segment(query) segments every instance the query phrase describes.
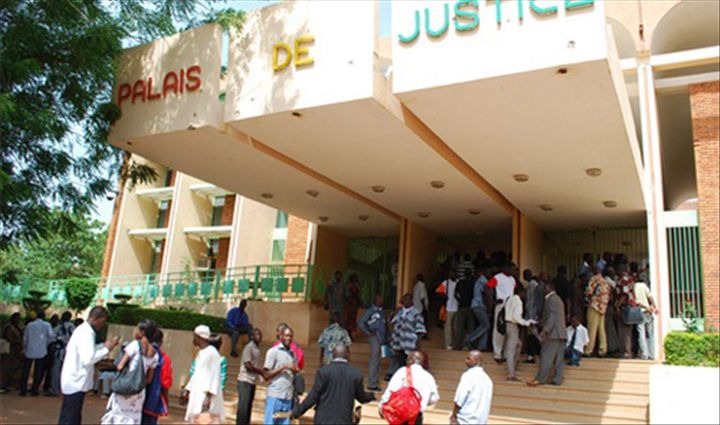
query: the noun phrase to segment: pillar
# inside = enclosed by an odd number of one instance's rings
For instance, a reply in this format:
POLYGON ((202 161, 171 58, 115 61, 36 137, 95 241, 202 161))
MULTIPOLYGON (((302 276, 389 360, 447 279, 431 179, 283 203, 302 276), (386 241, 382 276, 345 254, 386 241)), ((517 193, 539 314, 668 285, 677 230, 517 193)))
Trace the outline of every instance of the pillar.
POLYGON ((720 252, 719 248, 720 230, 720 172, 720 82, 698 84, 690 86, 690 98, 698 194, 698 201, 703 287, 705 324, 716 329, 720 326, 720 308, 718 301, 720 294, 720 252))
POLYGON ((423 274, 427 281, 432 275, 432 267, 435 262, 437 255, 438 244, 436 235, 423 227, 406 219, 401 219, 400 248, 398 270, 398 288, 395 299, 399 302, 403 294, 412 291, 417 274, 423 274))

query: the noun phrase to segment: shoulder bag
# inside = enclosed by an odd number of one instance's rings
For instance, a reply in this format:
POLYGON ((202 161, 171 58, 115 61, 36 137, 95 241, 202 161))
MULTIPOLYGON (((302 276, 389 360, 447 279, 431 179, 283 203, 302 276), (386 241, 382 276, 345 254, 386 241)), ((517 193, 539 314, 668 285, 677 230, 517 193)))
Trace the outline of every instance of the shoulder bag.
POLYGON ((130 364, 126 364, 124 368, 119 372, 117 377, 112 381, 111 390, 115 393, 121 395, 133 395, 138 394, 146 388, 146 383, 141 342, 138 341, 139 347, 137 357, 135 360, 136 366, 131 372, 130 364))
POLYGON ((641 307, 635 306, 626 306, 622 308, 622 320, 625 325, 635 325, 643 323, 644 319, 641 307))
POLYGON ((421 395, 413 385, 412 375, 410 366, 406 366, 406 385, 397 391, 393 392, 388 400, 382 407, 382 412, 389 425, 397 425, 405 423, 414 424, 421 409, 421 395))

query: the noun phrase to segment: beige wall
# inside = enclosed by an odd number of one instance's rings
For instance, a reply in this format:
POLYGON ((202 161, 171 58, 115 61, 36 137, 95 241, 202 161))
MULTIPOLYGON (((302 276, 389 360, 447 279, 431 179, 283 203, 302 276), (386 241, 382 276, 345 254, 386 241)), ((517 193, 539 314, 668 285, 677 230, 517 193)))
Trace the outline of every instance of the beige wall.
POLYGON ((234 219, 234 235, 236 239, 234 248, 234 255, 233 267, 266 264, 270 262, 272 247, 272 237, 275 226, 277 211, 276 209, 243 196, 235 202, 241 202, 238 212, 234 219))
POLYGON ((422 273, 425 277, 426 281, 432 277, 432 267, 435 262, 437 256, 438 244, 437 235, 418 225, 407 220, 403 220, 401 225, 399 270, 400 275, 398 279, 400 283, 396 296, 399 301, 404 293, 411 291, 415 282, 415 278, 418 273, 422 273))
POLYGON ((201 226, 206 226, 210 225, 212 210, 212 205, 206 196, 190 190, 190 186, 204 182, 186 174, 179 174, 176 180, 177 189, 175 193, 168 231, 168 238, 166 244, 162 273, 177 272, 184 270, 185 266, 189 265, 194 269, 199 259, 206 257, 207 244, 197 238, 187 237, 183 231, 184 227, 201 226))
POLYGON ((543 251, 543 234, 539 227, 531 220, 526 216, 521 214, 520 219, 520 256, 518 265, 521 271, 529 267, 536 274, 544 270, 543 251))
MULTIPOLYGON (((317 231, 315 239, 315 247, 314 264, 315 266, 313 279, 324 283, 330 280, 333 274, 336 270, 344 270, 347 264, 348 242, 347 236, 336 233, 323 226, 317 226, 317 231)), ((320 289, 315 286, 317 292, 320 289)))
POLYGON ((133 229, 155 228, 159 206, 153 201, 138 196, 134 190, 158 187, 163 187, 166 168, 133 155, 133 161, 150 165, 155 168, 159 176, 155 182, 145 185, 139 185, 131 192, 126 185, 121 208, 111 263, 108 276, 124 276, 148 273, 152 255, 152 245, 147 239, 131 237, 128 232, 133 229))

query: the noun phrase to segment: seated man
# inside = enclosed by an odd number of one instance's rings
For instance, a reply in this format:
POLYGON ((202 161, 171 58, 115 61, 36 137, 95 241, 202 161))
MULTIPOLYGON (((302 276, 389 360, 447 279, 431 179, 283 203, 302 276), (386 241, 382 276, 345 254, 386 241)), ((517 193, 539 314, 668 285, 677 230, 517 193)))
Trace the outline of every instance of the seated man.
POLYGON ((228 311, 225 324, 226 329, 231 336, 231 357, 238 357, 239 355, 237 351, 237 342, 239 335, 246 334, 249 336, 252 329, 246 310, 247 302, 246 300, 241 300, 239 307, 234 307, 228 311))

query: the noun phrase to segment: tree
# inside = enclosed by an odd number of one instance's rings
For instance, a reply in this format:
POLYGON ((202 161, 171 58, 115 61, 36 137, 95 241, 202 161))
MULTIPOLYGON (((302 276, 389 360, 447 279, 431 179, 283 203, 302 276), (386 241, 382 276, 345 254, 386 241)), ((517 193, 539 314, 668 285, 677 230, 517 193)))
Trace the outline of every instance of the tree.
POLYGON ((105 229, 103 224, 97 221, 90 220, 85 216, 68 213, 56 209, 51 211, 46 231, 43 237, 21 240, 0 251, 1 276, 4 283, 17 283, 42 279, 64 279, 68 278, 97 276, 101 270, 105 240, 105 229))
POLYGON ((116 65, 123 48, 175 33, 177 23, 193 26, 196 9, 207 6, 205 2, 182 0, 105 1, 101 0, 3 0, 0 10, 0 250, 16 241, 40 237, 52 228, 55 208, 83 215, 92 209, 94 200, 112 191, 119 178, 133 183, 150 181, 157 177, 152 168, 132 162, 124 162, 123 152, 106 143, 111 124, 119 118, 121 112, 112 102, 116 65))
POLYGON ((75 311, 78 316, 82 311, 88 308, 95 298, 98 290, 98 285, 97 281, 79 278, 74 278, 66 281, 65 288, 66 296, 69 308, 75 311))

